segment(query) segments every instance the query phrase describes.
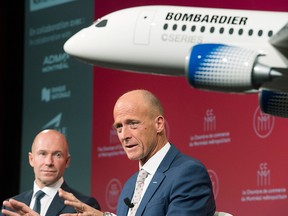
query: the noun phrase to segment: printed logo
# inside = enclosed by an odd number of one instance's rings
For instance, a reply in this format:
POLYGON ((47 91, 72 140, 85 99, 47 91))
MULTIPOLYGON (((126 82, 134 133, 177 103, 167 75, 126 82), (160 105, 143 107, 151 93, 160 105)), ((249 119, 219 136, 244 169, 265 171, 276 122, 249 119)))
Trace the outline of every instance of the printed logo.
POLYGON ((67 62, 69 58, 69 55, 66 53, 60 53, 58 54, 52 54, 44 57, 44 59, 42 65, 42 72, 45 73, 60 70, 68 69, 69 67, 68 63, 67 62))
POLYGON ((257 186, 266 186, 270 185, 270 171, 267 166, 269 165, 265 162, 266 163, 260 163, 259 170, 257 172, 257 186))
POLYGON ((210 169, 208 169, 208 173, 210 177, 212 183, 214 198, 216 199, 218 195, 219 191, 219 180, 217 175, 216 172, 210 169))
POLYGON ((30 12, 35 11, 43 9, 54 6, 62 4, 69 2, 76 1, 74 0, 30 0, 30 12))
POLYGON ((207 109, 205 115, 203 119, 204 131, 212 131, 216 130, 216 117, 213 112, 213 109, 207 109))
POLYGON ((120 143, 117 132, 114 126, 112 125, 111 129, 110 130, 110 140, 109 138, 110 144, 119 144, 120 143))
POLYGON ((275 122, 275 117, 272 116, 268 114, 262 112, 258 106, 254 113, 253 122, 253 127, 255 132, 257 136, 261 138, 265 138, 269 136, 273 130, 275 122))
POLYGON ((62 86, 57 86, 49 88, 44 87, 41 91, 41 101, 49 102, 53 100, 58 100, 66 98, 70 98, 71 96, 71 91, 66 89, 66 85, 60 85, 62 86))
POLYGON ((125 155, 125 151, 124 151, 120 142, 118 136, 117 132, 114 126, 112 125, 109 132, 109 144, 107 145, 97 147, 98 154, 98 158, 105 157, 112 157, 121 156, 125 155))
POLYGON ((61 128, 62 113, 62 112, 60 113, 53 118, 41 128, 44 130, 45 129, 52 129, 52 128, 58 131, 67 136, 68 135, 67 132, 67 127, 63 126, 61 128))
POLYGON ((106 190, 106 203, 108 207, 112 210, 115 210, 117 207, 118 198, 119 198, 122 188, 120 181, 117 179, 111 179, 107 185, 106 190))
POLYGON ((251 188, 243 190, 242 191, 242 195, 241 200, 242 202, 271 201, 276 202, 274 201, 281 200, 287 200, 288 196, 287 195, 287 187, 279 185, 275 187, 275 182, 272 186, 271 181, 271 171, 268 167, 268 163, 267 162, 263 162, 259 164, 259 167, 257 171, 256 169, 257 182, 256 180, 257 187, 255 188, 251 188))
POLYGON ((203 118, 203 129, 204 133, 202 134, 195 134, 190 136, 189 145, 189 147, 194 147, 212 145, 224 144, 229 143, 231 142, 230 133, 229 131, 215 132, 216 128, 216 116, 213 109, 207 109, 203 118))

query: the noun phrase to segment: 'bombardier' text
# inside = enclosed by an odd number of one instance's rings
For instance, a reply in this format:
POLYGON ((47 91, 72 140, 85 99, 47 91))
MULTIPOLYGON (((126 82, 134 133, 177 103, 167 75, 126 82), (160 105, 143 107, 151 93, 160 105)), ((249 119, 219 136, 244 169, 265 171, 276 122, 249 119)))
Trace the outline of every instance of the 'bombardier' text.
POLYGON ((248 17, 230 16, 208 15, 196 14, 178 13, 168 12, 166 16, 166 20, 182 21, 191 22, 211 23, 225 24, 240 25, 246 25, 246 23, 248 19, 248 17))

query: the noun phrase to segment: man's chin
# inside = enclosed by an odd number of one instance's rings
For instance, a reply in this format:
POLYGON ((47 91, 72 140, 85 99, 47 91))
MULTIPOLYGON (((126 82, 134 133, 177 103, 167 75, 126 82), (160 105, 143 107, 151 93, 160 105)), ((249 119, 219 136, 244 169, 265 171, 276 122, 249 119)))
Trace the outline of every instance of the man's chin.
POLYGON ((48 186, 52 185, 53 184, 58 180, 54 178, 44 178, 46 179, 42 179, 41 182, 43 185, 48 186))

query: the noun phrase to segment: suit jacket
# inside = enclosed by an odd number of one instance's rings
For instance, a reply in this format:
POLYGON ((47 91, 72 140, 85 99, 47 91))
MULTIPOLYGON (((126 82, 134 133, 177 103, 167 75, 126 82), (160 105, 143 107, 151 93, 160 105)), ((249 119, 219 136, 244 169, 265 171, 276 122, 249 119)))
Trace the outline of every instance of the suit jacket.
MULTIPOLYGON (((172 145, 171 147, 159 166, 148 187, 144 195, 136 213, 136 216, 213 216, 216 208, 211 181, 207 171, 203 164, 197 160, 183 154, 172 145)), ((128 207, 123 200, 128 197, 131 201, 132 198, 138 173, 137 171, 126 183, 123 188, 118 201, 117 212, 117 216, 126 216, 128 212, 128 207)))
MULTIPOLYGON (((57 193, 53 199, 47 211, 46 215, 49 216, 57 216, 64 213, 76 213, 75 209, 71 207, 64 204, 64 199, 60 198, 58 192, 57 193)), ((68 186, 65 181, 64 181, 62 185, 61 186, 62 189, 73 194, 76 198, 85 203, 95 208, 100 210, 100 206, 96 199, 92 197, 86 196, 68 186)), ((13 199, 15 199, 24 203, 29 206, 32 198, 33 192, 33 190, 29 190, 13 197, 13 199)), ((0 216, 3 216, 2 212, 0 212, 0 216)), ((6 206, 2 206, 3 209, 6 206)))

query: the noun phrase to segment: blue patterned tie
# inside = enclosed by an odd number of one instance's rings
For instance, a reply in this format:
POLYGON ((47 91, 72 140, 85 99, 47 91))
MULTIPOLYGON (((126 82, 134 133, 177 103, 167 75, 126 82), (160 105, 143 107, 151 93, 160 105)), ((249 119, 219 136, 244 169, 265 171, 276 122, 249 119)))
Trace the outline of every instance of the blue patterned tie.
POLYGON ((36 192, 35 197, 36 195, 35 203, 33 209, 34 211, 40 214, 41 209, 41 205, 40 200, 44 197, 45 193, 41 190, 40 190, 36 192))
POLYGON ((148 172, 143 169, 141 169, 138 174, 138 176, 136 182, 136 187, 133 195, 132 202, 134 205, 134 206, 131 210, 129 216, 134 216, 136 213, 137 209, 139 205, 139 202, 141 198, 144 185, 144 182, 148 175, 148 172))

